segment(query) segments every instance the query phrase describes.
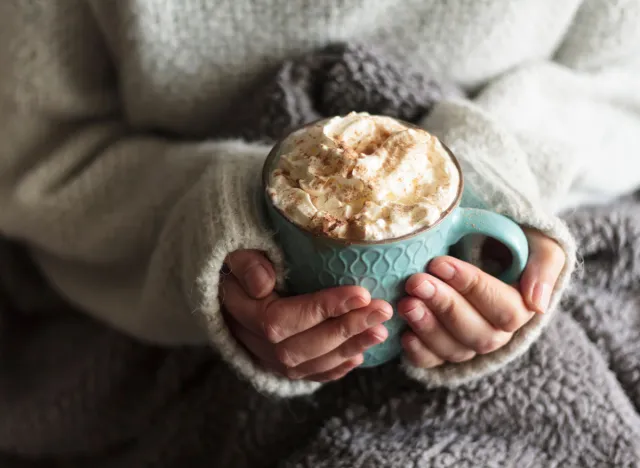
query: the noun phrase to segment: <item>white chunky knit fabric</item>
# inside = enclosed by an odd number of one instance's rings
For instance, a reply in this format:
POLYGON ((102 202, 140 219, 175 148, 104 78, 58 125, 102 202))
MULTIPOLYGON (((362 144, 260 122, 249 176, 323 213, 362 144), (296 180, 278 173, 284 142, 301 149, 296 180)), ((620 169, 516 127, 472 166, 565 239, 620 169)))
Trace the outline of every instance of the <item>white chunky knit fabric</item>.
MULTIPOLYGON (((573 268, 574 245, 563 225, 551 213, 583 202, 610 198, 640 185, 640 0, 459 0, 343 0, 332 2, 293 2, 289 0, 62 0, 5 0, 0 5, 0 233, 28 244, 38 265, 66 297, 103 322, 143 340, 169 345, 210 341, 231 364, 261 391, 287 396, 313 391, 317 384, 287 381, 258 369, 225 329, 218 300, 218 273, 225 255, 239 248, 263 249, 279 268, 281 255, 261 217, 257 202, 259 171, 268 147, 236 141, 209 141, 217 126, 233 108, 233 102, 284 59, 336 41, 364 41, 403 58, 415 68, 423 67, 474 92, 475 99, 441 102, 423 123, 442 138, 461 158, 467 179, 490 207, 559 240, 569 259, 553 299, 556 304, 573 268)), ((526 350, 553 314, 546 314, 529 323, 506 348, 469 362, 427 371, 408 368, 410 375, 429 384, 454 385, 496 369, 526 350)))

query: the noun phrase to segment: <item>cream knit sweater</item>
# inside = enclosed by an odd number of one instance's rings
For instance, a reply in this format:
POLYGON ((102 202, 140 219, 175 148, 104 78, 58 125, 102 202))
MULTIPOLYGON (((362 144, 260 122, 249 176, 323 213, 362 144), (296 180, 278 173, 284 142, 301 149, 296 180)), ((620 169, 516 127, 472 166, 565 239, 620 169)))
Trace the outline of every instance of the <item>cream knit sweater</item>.
MULTIPOLYGON (((218 300, 218 273, 226 254, 237 249, 262 248, 278 266, 281 254, 261 219, 256 199, 260 167, 269 147, 237 141, 208 141, 208 136, 233 108, 231 103, 283 59, 335 41, 363 41, 405 58, 414 68, 424 66, 476 93, 473 101, 450 101, 439 104, 423 124, 449 144, 463 162, 466 178, 490 207, 559 240, 569 258, 553 300, 556 304, 574 266, 574 245, 563 224, 551 214, 585 201, 603 200, 640 186, 640 0, 342 0, 310 2, 272 0, 2 0, 0 10, 0 233, 25 242, 49 279, 70 300, 100 320, 140 339, 168 345, 210 342, 225 359, 260 390, 288 396, 314 390, 316 383, 288 381, 258 369, 225 328, 218 300)), ((535 317, 503 350, 470 361, 426 371, 406 367, 410 375, 428 384, 455 385, 498 368, 524 352, 553 314, 535 317)))

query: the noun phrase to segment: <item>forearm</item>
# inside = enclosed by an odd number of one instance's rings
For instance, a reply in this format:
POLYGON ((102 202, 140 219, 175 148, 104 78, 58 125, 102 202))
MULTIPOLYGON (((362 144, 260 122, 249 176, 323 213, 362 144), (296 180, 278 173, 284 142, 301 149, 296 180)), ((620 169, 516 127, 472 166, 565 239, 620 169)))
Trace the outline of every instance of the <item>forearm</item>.
MULTIPOLYGON (((206 334, 195 325, 193 314, 204 300, 194 286, 193 257, 207 258, 216 247, 224 245, 231 225, 214 225, 216 217, 194 218, 208 208, 218 216, 221 212, 212 206, 229 192, 254 189, 256 184, 227 186, 214 178, 234 171, 255 174, 269 149, 261 146, 226 142, 190 142, 171 140, 131 126, 126 117, 126 103, 118 92, 118 64, 113 62, 89 9, 82 2, 73 8, 64 8, 54 2, 7 2, 0 5, 4 25, 0 33, 0 121, 0 233, 25 243, 51 280, 66 297, 100 319, 133 335, 162 342, 201 341, 206 334), (74 31, 74 41, 69 43, 67 31, 74 31)), ((267 234, 254 215, 255 205, 244 207, 225 199, 224 208, 251 217, 250 229, 267 234)))
POLYGON ((605 201, 640 187, 640 159, 633 156, 640 148, 640 75, 631 62, 594 72, 576 71, 555 63, 543 62, 529 65, 493 83, 477 97, 475 104, 489 115, 507 132, 513 136, 527 156, 528 165, 536 179, 542 202, 546 209, 556 212, 584 203, 605 201))
POLYGON ((82 1, 72 8, 45 2, 0 2, 4 28, 0 29, 0 122, 0 233, 25 243, 50 282, 69 300, 100 321, 140 339, 162 344, 208 343, 243 376, 263 392, 292 395, 313 391, 318 385, 291 381, 261 369, 230 333, 223 316, 219 296, 220 270, 227 255, 236 250, 253 249, 264 252, 275 268, 277 279, 282 281, 281 254, 262 218, 261 168, 269 147, 237 141, 190 142, 164 137, 128 122, 126 97, 118 95, 118 64, 113 61, 89 8, 82 1), (74 32, 70 43, 68 31, 74 32))
POLYGON ((422 124, 449 145, 461 161, 467 185, 480 200, 483 206, 511 217, 522 225, 537 229, 558 242, 565 252, 566 262, 555 288, 549 313, 536 316, 518 332, 504 348, 462 364, 450 364, 428 371, 408 367, 410 375, 429 384, 454 385, 486 374, 506 364, 527 350, 549 321, 570 279, 575 262, 575 245, 566 227, 554 214, 583 202, 602 201, 640 187, 640 161, 635 155, 640 149, 640 89, 637 84, 639 75, 632 59, 587 72, 573 69, 561 64, 546 62, 534 63, 513 71, 491 83, 471 101, 447 101, 440 103, 422 124))
POLYGON ((197 327, 192 313, 199 305, 194 292, 197 255, 205 256, 237 235, 228 231, 234 229, 235 223, 221 223, 222 210, 250 211, 257 201, 241 197, 249 206, 237 208, 241 191, 258 191, 258 171, 269 148, 235 142, 192 143, 172 142, 155 137, 126 135, 119 124, 109 123, 74 127, 68 134, 64 126, 52 125, 46 139, 57 143, 55 148, 36 154, 38 145, 33 149, 18 145, 20 132, 34 128, 27 119, 14 113, 12 126, 3 128, 2 148, 15 156, 10 170, 3 171, 0 186, 1 191, 0 228, 4 234, 25 242, 50 278, 69 299, 114 326, 140 337, 167 342, 202 340, 206 335, 197 327), (239 180, 246 173, 257 180, 239 180))
POLYGON ((486 375, 504 366, 525 352, 538 337, 551 318, 564 290, 567 286, 575 265, 575 244, 565 224, 545 208, 536 175, 528 162, 528 155, 523 149, 516 138, 488 113, 475 104, 467 101, 450 101, 440 103, 422 124, 440 137, 453 151, 460 160, 467 189, 479 198, 478 205, 510 217, 520 224, 537 229, 558 242, 564 253, 566 260, 554 289, 548 313, 537 314, 513 336, 505 346, 488 354, 479 355, 464 363, 447 363, 431 369, 417 368, 407 363, 407 372, 414 378, 430 386, 454 386, 486 375))

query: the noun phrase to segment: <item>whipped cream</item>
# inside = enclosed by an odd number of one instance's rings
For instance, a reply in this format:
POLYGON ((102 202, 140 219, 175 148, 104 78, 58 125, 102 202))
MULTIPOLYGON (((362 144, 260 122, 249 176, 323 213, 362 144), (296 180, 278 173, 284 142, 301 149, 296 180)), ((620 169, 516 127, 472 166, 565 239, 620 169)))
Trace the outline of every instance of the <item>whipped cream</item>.
POLYGON ((272 172, 268 192, 274 204, 292 221, 299 226, 336 238, 356 240, 383 240, 399 237, 436 223, 455 201, 460 183, 460 174, 452 159, 436 137, 426 131, 407 126, 391 118, 363 113, 351 113, 344 117, 336 117, 303 128, 291 134, 283 141, 277 166, 272 172))

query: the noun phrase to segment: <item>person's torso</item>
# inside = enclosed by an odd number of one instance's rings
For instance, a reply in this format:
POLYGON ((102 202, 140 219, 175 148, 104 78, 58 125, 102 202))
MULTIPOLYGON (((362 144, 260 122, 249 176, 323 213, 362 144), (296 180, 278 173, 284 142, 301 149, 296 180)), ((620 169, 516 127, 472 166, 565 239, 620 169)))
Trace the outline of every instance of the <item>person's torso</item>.
POLYGON ((89 0, 110 48, 114 53, 127 117, 134 126, 168 131, 201 137, 232 108, 232 103, 283 60, 335 42, 357 42, 373 45, 408 62, 416 69, 427 68, 466 87, 473 88, 524 62, 552 56, 574 15, 581 0, 455 0, 329 0, 307 1, 273 0, 127 0, 113 2, 89 0))

